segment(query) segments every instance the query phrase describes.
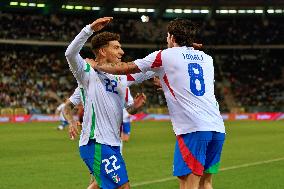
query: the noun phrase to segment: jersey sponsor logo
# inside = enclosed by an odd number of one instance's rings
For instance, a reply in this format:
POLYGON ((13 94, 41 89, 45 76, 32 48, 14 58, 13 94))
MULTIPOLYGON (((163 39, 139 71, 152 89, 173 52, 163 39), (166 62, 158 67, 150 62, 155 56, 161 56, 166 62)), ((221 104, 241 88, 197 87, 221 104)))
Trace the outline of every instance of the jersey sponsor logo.
POLYGON ((188 60, 192 60, 193 61, 194 60, 203 61, 203 57, 204 56, 195 54, 191 54, 185 53, 187 54, 182 53, 184 59, 188 60))

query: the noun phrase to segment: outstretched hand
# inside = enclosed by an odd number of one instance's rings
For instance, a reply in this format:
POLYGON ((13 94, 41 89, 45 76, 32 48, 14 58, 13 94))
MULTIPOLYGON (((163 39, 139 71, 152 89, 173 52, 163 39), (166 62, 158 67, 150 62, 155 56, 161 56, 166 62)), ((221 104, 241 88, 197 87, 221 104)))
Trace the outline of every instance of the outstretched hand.
POLYGON ((104 18, 100 18, 96 20, 90 25, 92 30, 96 32, 99 31, 107 25, 113 18, 114 17, 102 17, 104 18))
POLYGON ((69 123, 69 127, 68 132, 69 130, 69 136, 71 140, 73 140, 77 137, 79 133, 78 129, 78 125, 79 125, 77 121, 71 121, 73 122, 69 123))
POLYGON ((201 49, 203 46, 203 44, 195 43, 192 44, 192 45, 194 49, 201 49))
POLYGON ((146 97, 144 93, 137 93, 137 94, 134 99, 134 108, 138 110, 139 109, 144 106, 144 105, 146 102, 146 97))

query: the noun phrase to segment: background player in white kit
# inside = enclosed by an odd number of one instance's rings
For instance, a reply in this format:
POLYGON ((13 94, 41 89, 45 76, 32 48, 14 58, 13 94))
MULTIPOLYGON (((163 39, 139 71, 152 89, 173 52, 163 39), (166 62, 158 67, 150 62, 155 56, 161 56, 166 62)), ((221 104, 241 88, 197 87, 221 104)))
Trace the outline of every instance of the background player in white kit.
POLYGON ((55 115, 59 116, 59 119, 60 123, 57 128, 59 130, 64 130, 65 127, 68 126, 68 122, 65 118, 63 114, 63 110, 64 110, 65 103, 62 103, 56 108, 55 115))
MULTIPOLYGON (((112 18, 107 17, 98 19, 91 24, 86 26, 76 37, 68 47, 65 54, 71 70, 79 85, 83 87, 83 99, 85 99, 83 125, 79 144, 81 157, 95 177, 96 182, 92 183, 88 188, 129 188, 129 183, 124 161, 120 153, 120 138, 119 134, 122 121, 122 110, 125 105, 126 90, 129 84, 135 82, 136 76, 117 76, 96 71, 79 55, 79 53, 84 44, 94 31, 98 31, 106 25, 112 18)), ((123 52, 119 41, 119 35, 107 32, 95 35, 92 39, 92 49, 96 56, 96 61, 103 61, 120 62, 123 52)), ((145 103, 145 96, 142 94, 137 97, 138 101, 126 109, 131 112, 136 111, 145 103)), ((148 75, 140 74, 136 78, 143 78, 147 79, 148 75)), ((148 77, 153 77, 153 71, 148 77)), ((77 132, 71 132, 75 137, 77 132)))
POLYGON ((212 189, 212 174, 217 173, 220 163, 220 158, 225 137, 225 130, 224 125, 214 93, 214 69, 212 57, 201 51, 195 50, 191 47, 197 30, 191 21, 184 19, 177 19, 170 22, 168 26, 168 35, 167 37, 168 49, 157 51, 152 53, 143 59, 139 59, 132 62, 111 64, 103 62, 99 62, 94 68, 99 70, 114 74, 124 74, 141 72, 145 72, 151 70, 158 73, 166 99, 174 131, 177 138, 174 159, 174 165, 173 174, 179 178, 180 184, 180 189, 212 189))

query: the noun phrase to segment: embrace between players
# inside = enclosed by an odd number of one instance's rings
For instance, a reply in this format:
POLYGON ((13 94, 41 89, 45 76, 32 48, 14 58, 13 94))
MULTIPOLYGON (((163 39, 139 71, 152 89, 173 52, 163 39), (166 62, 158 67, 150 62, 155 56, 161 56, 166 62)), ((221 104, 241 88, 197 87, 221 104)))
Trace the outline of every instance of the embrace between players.
MULTIPOLYGON (((138 95, 132 103, 127 102, 128 87, 134 83, 140 83, 145 80, 158 76, 165 95, 173 127, 176 137, 176 145, 174 155, 174 166, 173 175, 178 177, 181 189, 212 189, 212 174, 218 172, 222 148, 225 138, 225 128, 214 93, 214 73, 213 58, 201 51, 196 50, 192 47, 196 29, 191 21, 184 19, 175 19, 168 24, 167 49, 153 52, 144 58, 129 62, 120 62, 124 53, 119 42, 119 35, 108 32, 97 33, 92 39, 91 43, 93 53, 97 56, 95 60, 88 59, 84 60, 79 53, 84 44, 93 33, 99 31, 111 21, 113 17, 104 17, 96 20, 89 25, 85 26, 68 47, 65 53, 69 66, 81 89, 84 108, 84 115, 79 144, 80 155, 92 175, 92 179, 88 189, 112 189, 119 188, 126 189, 130 188, 125 164, 120 152, 120 127, 122 120, 124 107, 131 113, 135 112, 144 105, 146 98, 143 94, 138 95)), ((70 124, 69 129, 70 138, 74 138, 79 134, 75 124, 70 124)))

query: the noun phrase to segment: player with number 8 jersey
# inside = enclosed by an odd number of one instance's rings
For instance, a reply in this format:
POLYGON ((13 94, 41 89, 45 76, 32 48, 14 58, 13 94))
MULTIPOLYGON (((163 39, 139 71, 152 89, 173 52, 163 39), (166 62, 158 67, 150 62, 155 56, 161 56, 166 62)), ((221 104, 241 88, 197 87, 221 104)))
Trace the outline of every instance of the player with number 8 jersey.
POLYGON ((168 34, 167 38, 168 48, 164 50, 156 51, 142 59, 138 59, 133 62, 123 63, 118 63, 115 65, 99 64, 94 67, 99 70, 114 74, 120 74, 152 71, 156 72, 159 76, 166 99, 174 131, 177 139, 174 157, 174 167, 173 174, 179 178, 180 182, 180 189, 212 188, 212 174, 217 173, 220 163, 220 158, 225 137, 225 128, 214 93, 214 69, 212 57, 202 51, 196 50, 192 47, 196 30, 194 23, 189 20, 183 19, 177 19, 170 22, 168 26, 168 34))

